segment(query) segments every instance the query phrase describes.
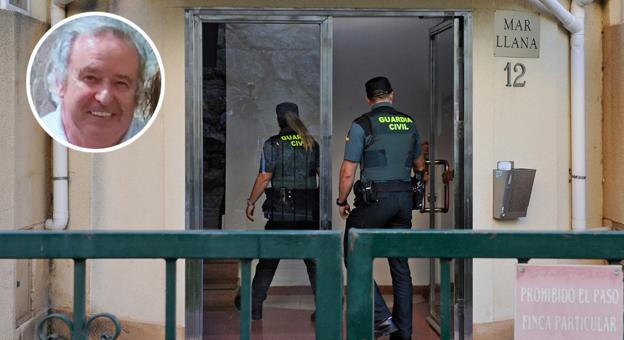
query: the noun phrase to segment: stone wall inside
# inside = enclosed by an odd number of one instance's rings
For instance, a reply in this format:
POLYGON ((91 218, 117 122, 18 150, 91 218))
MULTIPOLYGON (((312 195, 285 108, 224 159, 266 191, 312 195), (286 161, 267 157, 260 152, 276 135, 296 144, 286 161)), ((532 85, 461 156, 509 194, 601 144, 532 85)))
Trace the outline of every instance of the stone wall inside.
POLYGON ((312 135, 318 140, 320 129, 320 26, 315 24, 226 24, 225 31, 226 59, 226 176, 226 193, 224 226, 233 229, 247 227, 256 229, 262 228, 265 222, 260 210, 263 198, 257 204, 255 224, 246 220, 244 211, 246 198, 248 197, 259 169, 260 155, 264 141, 279 132, 275 109, 276 105, 286 101, 295 103, 299 106, 300 117, 312 135))

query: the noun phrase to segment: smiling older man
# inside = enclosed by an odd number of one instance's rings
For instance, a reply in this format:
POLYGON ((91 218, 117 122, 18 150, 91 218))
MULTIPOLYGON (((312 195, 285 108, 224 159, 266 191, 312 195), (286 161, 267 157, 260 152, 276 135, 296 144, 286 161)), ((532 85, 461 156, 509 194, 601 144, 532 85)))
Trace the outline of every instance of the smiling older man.
POLYGON ((145 43, 138 41, 138 33, 134 32, 128 25, 118 20, 106 17, 83 17, 68 23, 58 30, 62 30, 58 43, 52 51, 51 70, 48 79, 49 90, 57 106, 56 110, 43 117, 43 122, 58 139, 83 148, 104 148, 114 146, 132 137, 144 127, 145 121, 135 115, 135 111, 143 94, 146 75, 146 53, 144 49, 145 43))

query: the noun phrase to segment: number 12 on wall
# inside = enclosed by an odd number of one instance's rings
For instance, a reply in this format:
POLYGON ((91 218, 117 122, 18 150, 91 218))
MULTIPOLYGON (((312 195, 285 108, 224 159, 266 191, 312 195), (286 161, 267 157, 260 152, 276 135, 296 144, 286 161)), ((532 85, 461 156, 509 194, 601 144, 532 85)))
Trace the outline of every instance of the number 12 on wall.
POLYGON ((514 74, 517 74, 514 80, 512 86, 511 78, 512 68, 510 62, 508 62, 503 70, 506 71, 507 77, 506 87, 525 87, 527 81, 520 81, 524 75, 526 71, 525 65, 521 63, 517 63, 513 66, 513 70, 514 74))

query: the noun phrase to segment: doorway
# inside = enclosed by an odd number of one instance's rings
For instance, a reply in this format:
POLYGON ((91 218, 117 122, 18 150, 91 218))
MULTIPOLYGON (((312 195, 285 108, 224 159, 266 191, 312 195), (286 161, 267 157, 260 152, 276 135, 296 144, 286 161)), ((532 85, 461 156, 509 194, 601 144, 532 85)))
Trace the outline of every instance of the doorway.
MULTIPOLYGON (((471 229, 470 213, 466 211, 467 203, 470 198, 466 196, 466 185, 471 183, 471 179, 466 177, 465 155, 466 139, 464 100, 464 47, 463 22, 456 18, 446 18, 429 29, 429 80, 430 84, 429 133, 429 143, 425 157, 428 167, 429 179, 422 211, 429 216, 429 229, 471 229)), ((454 331, 456 339, 471 339, 471 324, 472 287, 471 282, 472 260, 454 260, 454 271, 451 275, 451 283, 454 288, 454 331)), ((427 318, 428 323, 439 332, 440 308, 440 261, 432 258, 429 262, 429 314, 427 318)))
MULTIPOLYGON (((281 100, 270 96, 295 97, 309 109, 302 114, 321 147, 320 211, 323 228, 343 229, 345 223, 337 216, 333 202, 337 189, 337 176, 332 176, 342 159, 345 136, 353 119, 366 111, 363 83, 374 76, 383 75, 390 79, 396 92, 395 107, 415 118, 422 140, 429 142, 430 176, 425 211, 414 213, 413 225, 422 228, 471 228, 470 184, 471 155, 464 152, 471 149, 470 127, 471 116, 464 89, 470 87, 470 75, 464 73, 465 54, 471 50, 464 42, 470 36, 471 15, 464 12, 386 11, 298 10, 222 10, 203 9, 187 11, 187 132, 187 228, 204 229, 214 225, 222 229, 248 227, 236 202, 243 202, 251 187, 240 180, 257 174, 258 153, 262 140, 274 133, 271 129, 274 118, 273 103, 281 100), (215 94, 222 95, 221 103, 213 102, 215 116, 206 115, 206 74, 212 75, 215 94), (445 159, 454 177, 444 184, 442 167, 435 160, 445 159), (206 150, 223 154, 223 162, 207 162, 206 150), (218 51, 224 39, 240 45, 237 49, 218 51), (270 77, 257 70, 267 63, 276 67, 270 77), (273 49, 299 56, 275 55, 266 60, 267 50, 273 49), (273 80, 282 77, 293 81, 283 86, 273 80), (207 190, 224 194, 219 200, 212 194, 206 199, 207 190), (218 143, 206 143, 207 136, 220 139, 218 143), (448 208, 438 211, 446 196, 448 208), (218 72, 226 76, 219 80, 218 72), (215 48, 204 49, 211 43, 215 48), (293 66, 303 60, 303 65, 293 66), (214 71, 207 70, 214 64, 214 71)), ((202 339, 203 307, 205 281, 202 261, 187 261, 187 338, 202 339)), ((468 262, 457 262, 454 278, 455 296, 455 339, 471 339, 471 269, 468 262)), ((438 270, 435 261, 412 259, 410 263, 415 289, 424 299, 426 316, 435 329, 436 323, 438 270)), ((277 271, 276 282, 288 285, 307 280, 301 263, 277 271)), ((375 267, 375 276, 382 288, 391 285, 387 268, 384 261, 375 267)))

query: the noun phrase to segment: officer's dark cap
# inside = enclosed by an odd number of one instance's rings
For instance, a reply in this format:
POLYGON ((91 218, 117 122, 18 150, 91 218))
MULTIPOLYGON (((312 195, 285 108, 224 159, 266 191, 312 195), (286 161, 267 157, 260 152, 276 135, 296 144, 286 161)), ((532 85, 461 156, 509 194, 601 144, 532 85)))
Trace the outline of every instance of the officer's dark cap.
POLYGON ((393 90, 389 81, 386 77, 379 76, 371 79, 366 82, 365 85, 367 97, 371 99, 378 97, 383 97, 391 93, 393 90))
POLYGON ((282 102, 276 106, 276 112, 278 117, 283 117, 286 113, 290 112, 298 116, 299 114, 298 106, 294 103, 288 102, 282 102))

